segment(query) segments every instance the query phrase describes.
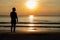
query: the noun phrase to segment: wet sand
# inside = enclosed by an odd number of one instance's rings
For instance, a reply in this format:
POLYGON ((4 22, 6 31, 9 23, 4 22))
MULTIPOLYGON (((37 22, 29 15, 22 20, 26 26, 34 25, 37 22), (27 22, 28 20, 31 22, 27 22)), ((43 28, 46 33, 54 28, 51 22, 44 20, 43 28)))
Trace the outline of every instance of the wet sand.
MULTIPOLYGON (((54 33, 59 32, 60 32, 60 28, 47 28, 35 27, 16 27, 16 33, 49 33, 56 32, 54 33)), ((9 27, 0 27, 0 33, 2 33, 11 32, 11 28, 9 27)))
POLYGON ((10 32, 10 28, 9 31, 7 27, 5 30, 1 30, 0 28, 0 39, 3 40, 60 40, 60 28, 36 28, 36 29, 29 27, 25 27, 19 28, 20 27, 16 28, 16 32, 10 32))

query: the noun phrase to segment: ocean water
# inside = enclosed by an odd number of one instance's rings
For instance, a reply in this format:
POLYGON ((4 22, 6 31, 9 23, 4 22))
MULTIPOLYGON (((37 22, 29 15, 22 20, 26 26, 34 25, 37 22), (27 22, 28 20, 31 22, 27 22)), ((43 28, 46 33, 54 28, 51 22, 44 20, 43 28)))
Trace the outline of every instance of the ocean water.
MULTIPOLYGON (((31 23, 60 23, 60 16, 33 16, 33 15, 30 15, 30 16, 18 16, 18 22, 31 22, 31 23)), ((10 18, 9 16, 2 16, 0 17, 0 22, 10 22, 11 19, 10 18)), ((48 26, 60 26, 60 24, 34 24, 34 26, 41 26, 42 25, 43 26, 44 25, 44 26, 47 26, 48 25, 48 26)), ((25 25, 29 25, 29 24, 17 24, 17 25, 24 25, 25 26, 25 25)), ((3 24, 0 24, 0 25, 3 25, 3 24)), ((10 25, 10 24, 7 24, 7 25, 10 25)), ((31 25, 31 24, 30 24, 31 25)))
MULTIPOLYGON (((30 23, 38 23, 38 24, 17 24, 17 26, 25 26, 25 27, 16 27, 16 30, 20 30, 21 31, 22 29, 25 29, 23 31, 29 28, 31 28, 31 29, 35 28, 34 26, 36 26, 37 29, 39 29, 37 31, 39 30, 39 31, 42 31, 42 32, 46 30, 46 31, 49 31, 49 32, 54 31, 55 32, 57 31, 57 32, 60 32, 60 28, 57 28, 57 27, 60 27, 60 24, 55 24, 55 23, 60 23, 60 16, 34 16, 34 15, 30 15, 30 16, 18 16, 18 22, 30 22, 30 23), (54 23, 54 24, 40 24, 40 23, 54 23), (43 27, 40 27, 40 26, 43 26, 43 27), (27 27, 26 27, 27 26, 27 27), (32 28, 31 27, 32 27, 32 28)), ((0 22, 10 22, 11 19, 10 18, 9 16, 0 16, 0 22)), ((0 30, 3 30, 4 29, 4 30, 10 30, 10 28, 9 27, 0 27, 0 30)), ((10 26, 11 24, 9 24, 7 23, 7 24, 2 24, 0 23, 0 26, 10 26)), ((35 31, 36 32, 36 31, 35 31)))

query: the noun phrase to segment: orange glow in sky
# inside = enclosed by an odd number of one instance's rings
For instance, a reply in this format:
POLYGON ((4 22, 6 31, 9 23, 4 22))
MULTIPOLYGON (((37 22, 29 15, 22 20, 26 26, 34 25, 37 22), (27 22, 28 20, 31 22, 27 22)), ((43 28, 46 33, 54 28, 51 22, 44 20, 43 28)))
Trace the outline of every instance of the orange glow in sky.
POLYGON ((16 11, 18 15, 60 15, 60 0, 0 0, 0 15, 9 15, 10 11, 11 13, 12 7, 16 7, 16 11))

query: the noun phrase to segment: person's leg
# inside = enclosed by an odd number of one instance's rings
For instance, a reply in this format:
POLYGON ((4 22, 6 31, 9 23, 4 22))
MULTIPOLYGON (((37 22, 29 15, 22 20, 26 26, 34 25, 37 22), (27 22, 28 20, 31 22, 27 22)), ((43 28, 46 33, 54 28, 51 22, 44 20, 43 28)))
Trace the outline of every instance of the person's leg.
POLYGON ((16 25, 16 24, 14 24, 14 31, 15 33, 16 25))
POLYGON ((11 32, 13 31, 13 27, 12 29, 13 25, 12 23, 11 26, 11 32))

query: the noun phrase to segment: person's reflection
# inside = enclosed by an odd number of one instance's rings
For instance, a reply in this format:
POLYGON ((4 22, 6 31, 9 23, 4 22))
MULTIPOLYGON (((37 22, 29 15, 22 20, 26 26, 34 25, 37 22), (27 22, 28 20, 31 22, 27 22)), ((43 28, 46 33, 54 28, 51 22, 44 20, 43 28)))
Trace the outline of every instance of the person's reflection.
POLYGON ((17 13, 15 12, 16 10, 16 8, 12 8, 12 12, 10 13, 11 21, 11 33, 12 31, 15 32, 16 24, 18 21, 17 13))

